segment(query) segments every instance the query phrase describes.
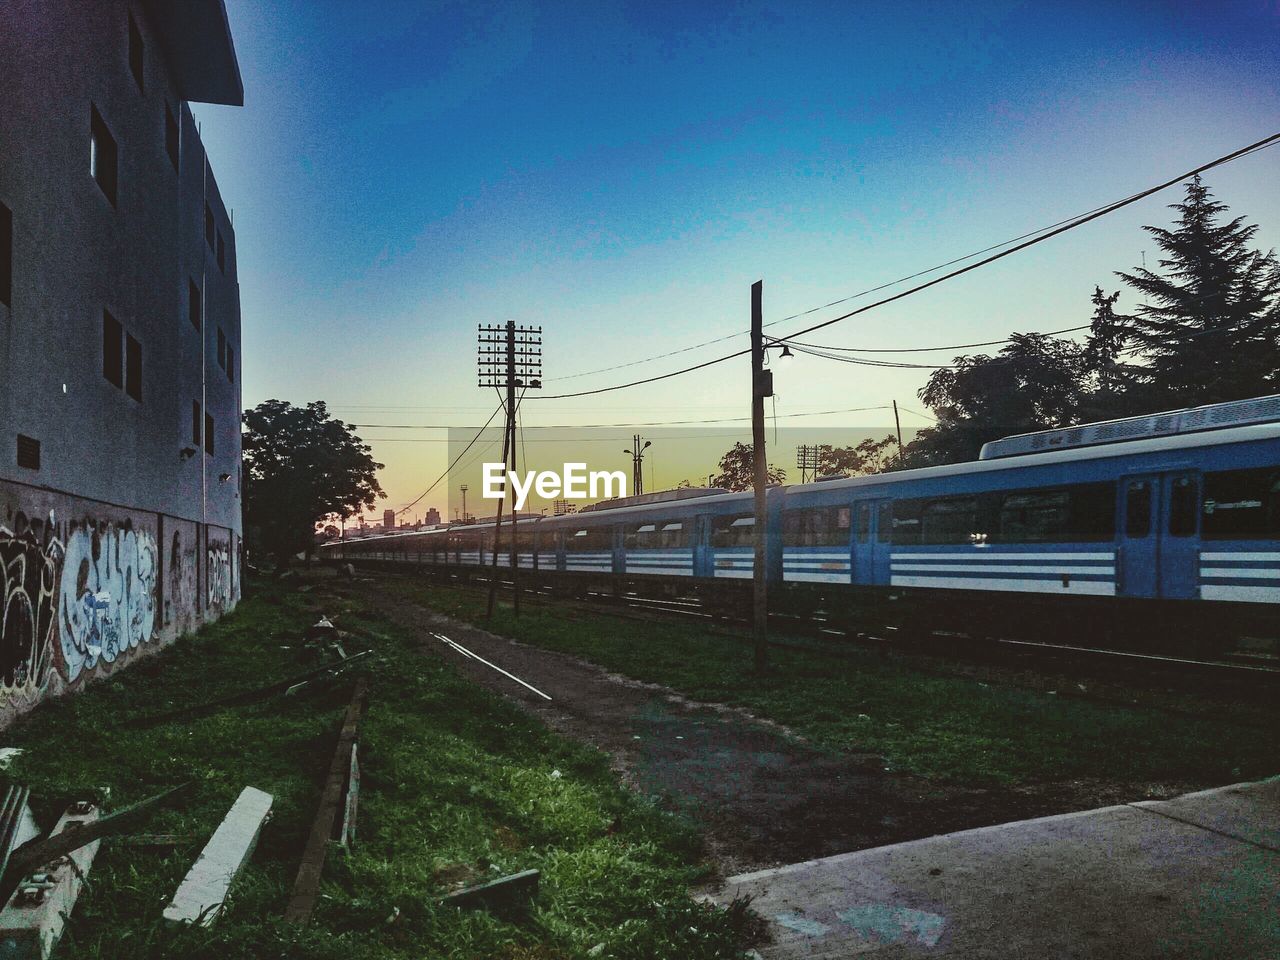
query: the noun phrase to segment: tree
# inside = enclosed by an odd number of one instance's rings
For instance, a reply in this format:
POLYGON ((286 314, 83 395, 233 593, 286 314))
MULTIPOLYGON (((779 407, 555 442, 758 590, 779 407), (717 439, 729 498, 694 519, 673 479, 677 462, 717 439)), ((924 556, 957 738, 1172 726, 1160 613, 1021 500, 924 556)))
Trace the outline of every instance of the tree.
POLYGON ((898 455, 896 436, 889 435, 881 440, 865 439, 855 446, 840 448, 822 444, 818 449, 818 477, 843 474, 851 476, 868 475, 884 472, 889 468, 898 455))
POLYGON ((298 408, 284 401, 268 400, 243 415, 244 487, 245 523, 250 545, 274 557, 282 570, 292 555, 303 551, 310 557, 316 525, 329 517, 347 518, 375 505, 376 499, 385 496, 376 477, 383 465, 373 460, 367 447, 348 424, 330 418, 322 400, 298 408))
POLYGON ((918 396, 938 415, 938 425, 921 431, 904 452, 906 459, 916 466, 976 459, 983 442, 1005 436, 1076 422, 1087 373, 1083 350, 1075 343, 1043 335, 1014 333, 995 357, 981 355, 956 357, 952 365, 935 370, 918 396))
MULTIPOLYGON (((713 480, 713 485, 733 491, 742 491, 752 489, 754 484, 754 453, 751 447, 742 443, 735 443, 733 447, 722 456, 719 462, 720 474, 713 480)), ((785 478, 785 469, 768 466, 767 471, 768 483, 781 483, 785 478)))
POLYGON ((1216 201, 1198 176, 1187 184, 1185 201, 1170 206, 1180 214, 1172 229, 1144 226, 1165 254, 1159 261, 1160 273, 1142 268, 1118 275, 1147 299, 1134 316, 1131 330, 1144 364, 1141 377, 1146 408, 1151 409, 1227 401, 1275 392, 1280 386, 1280 266, 1273 252, 1265 253, 1249 248, 1258 228, 1237 217, 1224 224, 1220 221, 1228 206, 1216 201))

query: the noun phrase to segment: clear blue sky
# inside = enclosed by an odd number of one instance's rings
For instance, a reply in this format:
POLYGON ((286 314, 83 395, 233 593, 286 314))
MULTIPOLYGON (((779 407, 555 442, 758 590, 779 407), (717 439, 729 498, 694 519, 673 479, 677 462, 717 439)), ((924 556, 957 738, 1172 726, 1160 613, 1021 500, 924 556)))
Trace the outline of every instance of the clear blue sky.
MULTIPOLYGON (((226 1, 247 91, 245 108, 195 106, 224 198, 235 211, 243 316, 244 401, 326 399, 343 418, 362 423, 481 423, 494 404, 474 383, 475 325, 511 319, 545 326, 547 389, 600 386, 718 355, 724 345, 618 372, 557 382, 550 378, 619 363, 746 328, 750 282, 764 278, 766 320, 783 317, 1100 205, 1280 129, 1280 7, 1272 0, 1201 3, 620 3, 226 1)), ((1086 322, 1093 285, 1156 254, 1139 225, 1167 223, 1176 190, 911 300, 824 331, 824 342, 882 347, 959 343, 1086 322)), ((525 404, 529 424, 669 419, 747 413, 745 359, 662 384, 593 398, 525 404)), ((804 358, 777 372, 778 413, 901 402, 915 408, 920 372, 878 371, 804 358)), ((1218 197, 1262 226, 1261 245, 1280 245, 1280 147, 1208 175, 1218 197)), ((391 506, 410 501, 443 466, 444 443, 377 443, 391 506)), ((853 418, 858 425, 888 424, 892 418, 874 412, 853 418)), ((369 427, 366 437, 405 435, 369 427)))

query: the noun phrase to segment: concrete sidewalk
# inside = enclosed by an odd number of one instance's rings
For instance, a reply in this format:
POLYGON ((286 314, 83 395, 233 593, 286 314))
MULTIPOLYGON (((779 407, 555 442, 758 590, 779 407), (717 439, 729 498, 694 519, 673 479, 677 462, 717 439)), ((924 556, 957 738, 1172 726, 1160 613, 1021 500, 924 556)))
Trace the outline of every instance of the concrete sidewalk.
POLYGON ((1280 778, 1191 794, 1168 801, 1137 803, 971 830, 732 877, 714 898, 719 904, 750 894, 754 909, 768 920, 774 941, 758 949, 763 958, 925 957, 1056 958, 1280 958, 1280 778))

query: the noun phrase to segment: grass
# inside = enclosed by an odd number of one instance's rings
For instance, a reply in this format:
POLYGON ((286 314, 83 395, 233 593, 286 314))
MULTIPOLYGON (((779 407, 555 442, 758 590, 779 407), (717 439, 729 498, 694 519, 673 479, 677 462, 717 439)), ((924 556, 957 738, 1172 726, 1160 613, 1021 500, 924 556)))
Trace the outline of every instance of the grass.
POLYGON ((513 706, 460 677, 450 666, 417 652, 410 641, 358 600, 324 601, 323 608, 359 631, 349 648, 372 646, 376 661, 302 695, 224 709, 192 719, 153 722, 146 718, 217 699, 305 670, 311 664, 299 639, 320 606, 314 593, 258 583, 233 614, 117 676, 38 709, 5 732, 6 744, 23 748, 7 775, 30 786, 38 819, 49 826, 69 800, 108 791, 111 810, 190 778, 198 788, 136 829, 185 837, 175 848, 147 848, 108 839, 99 853, 57 955, 100 960, 119 958, 362 960, 366 958, 739 958, 750 922, 745 910, 718 911, 691 901, 686 890, 702 876, 700 842, 692 827, 617 785, 602 755, 557 737, 513 706), (300 930, 281 921, 354 675, 370 677, 369 705, 361 736, 362 789, 357 843, 349 857, 330 853, 321 901, 311 924, 300 930), (222 816, 245 784, 274 794, 273 817, 222 915, 211 929, 172 928, 159 920, 162 909, 222 816), (438 905, 447 890, 529 868, 541 870, 541 890, 525 912, 505 918, 438 905))
MULTIPOLYGON (((783 724, 818 744, 841 750, 879 752, 891 768, 942 781, 1018 785, 1088 778, 1126 782, 1212 785, 1271 775, 1280 770, 1280 742, 1265 730, 1277 720, 1276 711, 1262 711, 1262 723, 1252 727, 1229 720, 1180 716, 1155 708, 1065 698, 1010 685, 932 674, 866 652, 843 661, 791 650, 774 649, 767 679, 752 676, 750 651, 742 642, 691 623, 647 622, 526 604, 518 620, 502 605, 488 628, 500 634, 581 657, 639 680, 663 684, 697 700, 736 705, 783 724)), ((485 608, 483 592, 407 579, 391 579, 388 588, 460 619, 480 623, 485 608)))

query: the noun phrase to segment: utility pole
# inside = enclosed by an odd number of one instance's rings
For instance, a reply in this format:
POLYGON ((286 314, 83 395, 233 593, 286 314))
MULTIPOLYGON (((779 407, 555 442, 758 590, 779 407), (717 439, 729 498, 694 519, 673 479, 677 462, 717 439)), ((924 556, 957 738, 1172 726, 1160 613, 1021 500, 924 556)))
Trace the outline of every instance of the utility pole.
MULTIPOLYGON (((541 388, 541 327, 523 327, 510 320, 501 326, 478 326, 478 378, 480 387, 506 388, 503 454, 504 470, 516 471, 517 386, 523 391, 541 388)), ((517 532, 518 520, 513 486, 508 479, 504 486, 504 498, 499 501, 494 530, 492 568, 486 616, 491 619, 495 604, 496 578, 504 501, 509 494, 511 500, 511 526, 509 559, 513 592, 514 614, 519 615, 518 559, 517 532)))
POLYGON ((903 465, 903 446, 900 420, 896 398, 892 402, 895 420, 898 449, 898 458, 899 466, 903 465))
POLYGON ((816 445, 802 445, 797 447, 797 466, 801 474, 801 483, 806 482, 806 475, 809 481, 817 480, 820 463, 820 456, 821 446, 816 445))
POLYGON ((762 281, 757 281, 751 288, 752 427, 753 432, 754 512, 753 536, 754 542, 753 592, 754 667, 757 674, 762 676, 767 666, 768 643, 767 628, 766 563, 766 505, 767 471, 765 441, 765 398, 773 395, 772 372, 764 369, 764 347, 762 311, 762 281))
POLYGON ((639 495, 644 492, 643 467, 644 450, 651 446, 651 441, 645 441, 641 444, 642 437, 636 433, 633 437, 633 445, 631 449, 623 451, 632 456, 632 495, 639 495))
POLYGON ((466 495, 468 491, 468 485, 465 484, 460 485, 460 490, 462 497, 462 517, 461 522, 465 524, 467 522, 466 495))

